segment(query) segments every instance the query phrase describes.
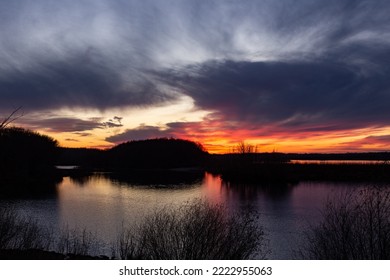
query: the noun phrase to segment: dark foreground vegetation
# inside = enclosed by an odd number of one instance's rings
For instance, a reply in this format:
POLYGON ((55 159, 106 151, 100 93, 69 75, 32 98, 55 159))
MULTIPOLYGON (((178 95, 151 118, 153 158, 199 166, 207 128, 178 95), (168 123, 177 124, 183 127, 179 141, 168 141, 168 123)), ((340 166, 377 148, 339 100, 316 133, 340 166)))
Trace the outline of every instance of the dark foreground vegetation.
MULTIPOLYGON (((142 224, 125 226, 118 234, 118 239, 112 242, 112 258, 129 259, 235 259, 266 258, 268 251, 264 232, 255 215, 231 213, 222 205, 212 205, 202 201, 195 201, 178 208, 166 208, 146 217, 142 224)), ((0 209, 0 258, 5 259, 102 259, 109 258, 102 256, 90 256, 98 253, 102 244, 91 234, 85 230, 72 230, 66 229, 56 236, 52 231, 40 226, 36 222, 26 218, 9 209, 0 209)))
POLYGON ((335 197, 329 200, 325 206, 323 212, 323 220, 317 225, 313 225, 311 229, 307 234, 307 241, 300 252, 298 257, 310 259, 338 259, 373 260, 390 260, 390 190, 387 188, 372 187, 361 190, 357 190, 347 193, 340 197, 335 197))
POLYGON ((95 237, 89 232, 85 230, 70 230, 67 228, 62 229, 59 234, 54 234, 53 229, 48 228, 40 225, 35 221, 18 213, 12 209, 0 208, 0 259, 67 259, 107 259, 107 257, 99 256, 89 256, 97 251, 96 247, 99 243, 95 237))
POLYGON ((165 209, 146 218, 143 223, 123 230, 119 236, 115 247, 121 259, 213 259, 233 259, 237 260, 255 258, 265 258, 268 253, 264 232, 258 221, 252 213, 241 215, 237 213, 229 213, 227 209, 221 205, 213 205, 200 201, 196 201, 175 209, 165 209))

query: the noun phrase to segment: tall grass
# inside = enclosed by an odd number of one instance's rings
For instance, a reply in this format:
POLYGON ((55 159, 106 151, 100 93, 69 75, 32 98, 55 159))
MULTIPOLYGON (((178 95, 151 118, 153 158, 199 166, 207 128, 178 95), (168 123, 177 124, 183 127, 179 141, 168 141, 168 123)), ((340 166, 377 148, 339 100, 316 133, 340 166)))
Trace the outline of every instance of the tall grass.
POLYGON ((328 201, 323 212, 323 219, 319 225, 312 227, 307 236, 307 244, 301 252, 301 257, 313 259, 390 259, 390 192, 389 188, 369 187, 362 190, 352 192, 328 201))
POLYGON ((139 225, 122 229, 114 246, 114 252, 122 259, 238 259, 248 259, 252 257, 265 258, 268 253, 263 229, 253 215, 249 214, 243 215, 227 213, 227 209, 222 205, 212 205, 206 202, 197 200, 189 203, 177 209, 165 208, 149 216, 139 225))
POLYGON ((79 229, 77 228, 71 229, 67 226, 61 230, 58 236, 54 246, 54 250, 59 253, 66 255, 78 255, 80 256, 95 255, 99 253, 100 242, 96 236, 89 231, 85 229, 79 229))

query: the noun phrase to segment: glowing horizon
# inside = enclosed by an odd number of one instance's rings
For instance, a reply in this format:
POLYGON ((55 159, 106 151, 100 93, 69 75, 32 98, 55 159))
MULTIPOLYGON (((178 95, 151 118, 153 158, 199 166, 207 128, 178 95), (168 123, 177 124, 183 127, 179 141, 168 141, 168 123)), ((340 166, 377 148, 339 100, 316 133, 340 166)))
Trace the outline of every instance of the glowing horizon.
POLYGON ((235 149, 239 143, 243 142, 254 147, 257 152, 305 153, 335 153, 358 152, 385 152, 389 150, 385 140, 384 144, 377 140, 389 133, 390 128, 382 129, 365 130, 338 132, 334 135, 313 136, 307 135, 286 135, 278 134, 273 137, 253 137, 253 133, 249 133, 245 134, 245 131, 230 131, 214 132, 215 135, 222 138, 213 138, 213 134, 209 135, 200 134, 192 137, 188 134, 170 134, 164 135, 164 131, 154 136, 132 139, 126 139, 113 143, 107 142, 103 137, 99 138, 92 134, 87 136, 82 136, 84 142, 74 140, 67 138, 75 135, 72 133, 55 133, 42 130, 38 130, 38 132, 48 135, 59 141, 60 146, 72 148, 88 148, 107 149, 124 142, 135 140, 140 140, 171 137, 193 141, 199 143, 210 153, 221 154, 235 152, 235 149), (231 138, 226 136, 230 134, 231 138))

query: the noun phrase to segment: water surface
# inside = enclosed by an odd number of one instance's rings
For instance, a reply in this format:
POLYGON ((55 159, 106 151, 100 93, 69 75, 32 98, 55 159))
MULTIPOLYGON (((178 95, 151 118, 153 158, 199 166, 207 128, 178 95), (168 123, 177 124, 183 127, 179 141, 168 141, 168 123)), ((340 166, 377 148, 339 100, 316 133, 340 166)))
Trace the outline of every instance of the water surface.
POLYGON ((223 203, 231 210, 243 211, 256 210, 259 214, 259 222, 265 227, 271 251, 269 258, 274 259, 290 259, 294 257, 293 253, 304 240, 304 232, 310 224, 314 224, 319 221, 321 208, 328 197, 333 197, 348 190, 365 185, 361 185, 342 183, 302 182, 295 185, 257 185, 231 184, 223 182, 220 178, 209 173, 195 173, 184 176, 173 175, 162 178, 150 174, 148 179, 159 178, 159 180, 149 180, 139 176, 121 176, 105 173, 97 173, 91 176, 82 177, 75 179, 66 176, 57 186, 56 195, 39 199, 17 199, 0 201, 3 204, 10 204, 19 211, 35 218, 44 224, 57 229, 66 225, 70 228, 88 229, 108 244, 115 239, 118 231, 123 224, 139 222, 146 216, 163 207, 175 207, 194 199, 204 199, 213 203, 223 203))

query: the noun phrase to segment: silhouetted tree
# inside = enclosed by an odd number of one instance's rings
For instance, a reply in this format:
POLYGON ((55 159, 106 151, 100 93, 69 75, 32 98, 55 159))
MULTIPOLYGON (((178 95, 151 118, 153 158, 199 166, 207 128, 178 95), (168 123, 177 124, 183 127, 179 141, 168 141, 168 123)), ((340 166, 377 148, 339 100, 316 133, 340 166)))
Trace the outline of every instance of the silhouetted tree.
POLYGON ((1 168, 6 170, 15 169, 26 169, 35 171, 40 168, 52 166, 54 163, 57 150, 58 142, 49 136, 39 134, 39 133, 17 127, 5 127, 0 130, 0 160, 1 168))
POLYGON ((240 141, 233 149, 233 150, 235 153, 244 154, 257 153, 257 146, 251 145, 253 144, 248 144, 243 141, 240 141))
POLYGON ((109 163, 110 166, 118 167, 137 168, 166 168, 199 166, 203 164, 204 158, 207 154, 204 149, 200 144, 187 140, 168 138, 161 138, 157 139, 152 139, 126 142, 115 147, 108 151, 109 163))
POLYGON ((0 188, 0 196, 25 196, 47 194, 51 194, 55 192, 55 184, 61 179, 55 171, 54 165, 57 152, 57 141, 48 136, 42 135, 36 132, 16 127, 3 127, 0 131, 0 176, 2 180, 2 184, 0 188))

